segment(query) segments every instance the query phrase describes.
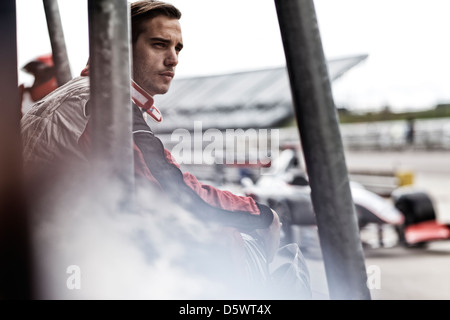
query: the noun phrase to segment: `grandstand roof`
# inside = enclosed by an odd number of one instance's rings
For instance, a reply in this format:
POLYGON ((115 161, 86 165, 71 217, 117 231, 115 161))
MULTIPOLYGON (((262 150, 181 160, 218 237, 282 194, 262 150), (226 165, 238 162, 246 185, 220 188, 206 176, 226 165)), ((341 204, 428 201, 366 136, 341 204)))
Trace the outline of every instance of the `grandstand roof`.
MULTIPOLYGON (((193 130, 195 121, 201 121, 203 130, 210 128, 222 129, 235 128, 268 128, 273 127, 292 117, 294 113, 287 70, 284 66, 265 69, 234 73, 174 79, 167 94, 155 97, 155 103, 163 113, 163 123, 158 125, 150 123, 153 130, 157 133, 163 133, 170 132, 178 128, 193 130)), ((334 81, 350 69, 367 58, 367 54, 329 60, 327 63, 330 81, 334 81)))

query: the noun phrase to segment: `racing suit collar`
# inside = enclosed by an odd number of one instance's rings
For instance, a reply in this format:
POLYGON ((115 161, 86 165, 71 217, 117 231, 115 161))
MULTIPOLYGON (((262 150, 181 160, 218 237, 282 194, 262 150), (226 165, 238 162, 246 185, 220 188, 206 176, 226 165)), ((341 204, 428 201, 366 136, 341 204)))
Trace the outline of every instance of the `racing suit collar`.
MULTIPOLYGON (((162 122, 162 115, 159 109, 154 105, 154 101, 153 97, 140 86, 131 78, 131 99, 136 105, 142 109, 149 115, 153 118, 152 119, 159 123, 162 122)), ((83 76, 89 76, 89 62, 82 71, 80 75, 83 76)))
POLYGON ((153 97, 149 94, 131 78, 131 98, 134 103, 152 117, 156 122, 160 123, 162 120, 162 115, 158 108, 153 105, 154 101, 153 97))

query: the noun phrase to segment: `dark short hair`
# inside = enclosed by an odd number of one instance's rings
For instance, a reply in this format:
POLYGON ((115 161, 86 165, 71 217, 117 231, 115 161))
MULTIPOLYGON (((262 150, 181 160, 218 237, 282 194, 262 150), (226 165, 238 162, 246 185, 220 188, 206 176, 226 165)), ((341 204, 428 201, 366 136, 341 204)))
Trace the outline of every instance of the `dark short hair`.
POLYGON ((132 39, 132 43, 135 44, 139 36, 144 30, 143 25, 144 22, 161 15, 166 16, 170 18, 179 19, 181 18, 181 12, 174 6, 172 4, 161 1, 146 0, 142 0, 131 3, 131 19, 132 39))

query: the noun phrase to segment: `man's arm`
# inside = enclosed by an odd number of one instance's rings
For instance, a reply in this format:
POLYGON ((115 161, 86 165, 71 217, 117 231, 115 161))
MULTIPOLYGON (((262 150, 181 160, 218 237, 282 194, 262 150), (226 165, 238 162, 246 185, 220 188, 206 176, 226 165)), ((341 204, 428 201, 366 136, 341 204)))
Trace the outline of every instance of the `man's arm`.
POLYGON ((142 159, 144 163, 136 165, 145 166, 157 181, 166 194, 183 207, 196 215, 203 220, 211 220, 246 231, 268 228, 272 223, 274 216, 270 208, 261 204, 257 204, 251 197, 242 197, 201 183, 192 175, 188 173, 183 174, 179 167, 160 141, 152 132, 143 118, 140 110, 134 104, 133 127, 133 134, 134 142, 142 156, 134 159, 142 159))
POLYGON ((261 204, 256 204, 252 198, 245 199, 224 191, 199 183, 194 187, 192 178, 187 184, 180 169, 166 159, 161 141, 152 134, 147 132, 140 131, 133 134, 135 143, 142 154, 142 157, 135 157, 135 159, 143 159, 145 163, 138 166, 145 165, 159 184, 166 195, 182 207, 191 212, 201 220, 215 222, 228 226, 232 226, 244 231, 249 231, 266 228, 270 226, 273 220, 273 214, 270 208, 261 204), (247 203, 249 207, 254 206, 254 210, 250 210, 241 204, 247 203), (224 198, 228 198, 228 205, 224 205, 224 198), (203 192, 197 193, 198 189, 204 190, 203 192), (230 210, 231 205, 236 210, 230 210))

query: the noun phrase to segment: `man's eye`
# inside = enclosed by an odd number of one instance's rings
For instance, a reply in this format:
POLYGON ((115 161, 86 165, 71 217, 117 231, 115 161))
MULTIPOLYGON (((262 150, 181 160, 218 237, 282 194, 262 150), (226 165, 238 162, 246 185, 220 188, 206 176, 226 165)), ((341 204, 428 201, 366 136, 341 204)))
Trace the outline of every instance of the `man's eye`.
POLYGON ((158 48, 165 48, 166 45, 163 43, 154 43, 154 46, 158 48))

